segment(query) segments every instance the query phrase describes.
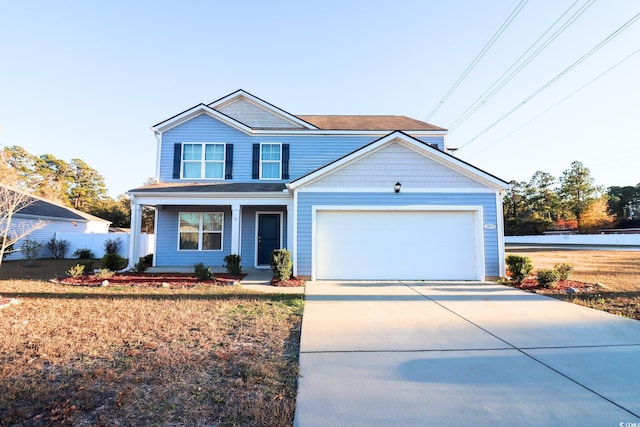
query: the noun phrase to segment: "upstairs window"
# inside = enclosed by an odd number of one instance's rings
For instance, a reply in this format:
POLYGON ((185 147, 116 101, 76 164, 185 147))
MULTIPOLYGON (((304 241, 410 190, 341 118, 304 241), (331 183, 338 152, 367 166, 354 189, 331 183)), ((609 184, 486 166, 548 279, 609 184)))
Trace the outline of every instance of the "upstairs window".
POLYGON ((277 180, 281 179, 282 161, 282 145, 278 143, 264 143, 260 145, 260 179, 272 179, 277 180))
POLYGON ((182 178, 201 179, 225 179, 225 143, 186 143, 182 145, 182 178))
POLYGON ((223 213, 179 213, 179 239, 178 246, 179 250, 194 250, 205 251, 209 250, 218 251, 222 250, 223 221, 224 217, 223 213))

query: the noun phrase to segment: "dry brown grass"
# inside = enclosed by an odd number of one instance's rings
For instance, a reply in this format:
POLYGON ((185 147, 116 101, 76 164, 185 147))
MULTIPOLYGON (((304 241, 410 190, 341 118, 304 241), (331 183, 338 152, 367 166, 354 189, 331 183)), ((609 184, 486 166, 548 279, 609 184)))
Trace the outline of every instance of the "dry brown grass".
POLYGON ((568 263, 573 265, 574 269, 571 279, 593 284, 598 283, 602 284, 605 288, 596 288, 589 292, 569 295, 561 293, 545 292, 550 295, 563 300, 620 315, 640 320, 640 251, 569 250, 541 249, 536 250, 526 249, 509 249, 506 253, 530 257, 534 266, 534 273, 541 268, 551 268, 560 263, 568 263))
POLYGON ((635 292, 640 291, 640 251, 614 251, 592 250, 557 250, 545 249, 533 250, 509 249, 506 253, 530 257, 534 266, 534 272, 540 268, 553 268, 555 264, 568 262, 574 266, 574 271, 571 277, 576 280, 592 283, 601 283, 608 289, 615 292, 635 292))
POLYGON ((0 295, 18 299, 20 303, 1 310, 0 319, 0 425, 257 425, 272 426, 292 424, 297 384, 299 338, 303 301, 301 296, 252 294, 237 287, 202 286, 188 289, 146 288, 94 288, 63 286, 41 281, 0 280, 0 295))

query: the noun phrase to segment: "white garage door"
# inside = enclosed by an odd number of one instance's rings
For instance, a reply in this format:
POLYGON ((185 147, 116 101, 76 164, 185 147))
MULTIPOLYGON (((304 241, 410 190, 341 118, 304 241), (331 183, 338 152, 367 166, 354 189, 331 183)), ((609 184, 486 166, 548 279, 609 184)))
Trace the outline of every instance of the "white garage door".
POLYGON ((315 266, 316 280, 479 280, 483 263, 481 246, 477 240, 482 236, 479 222, 474 219, 477 211, 463 210, 392 211, 368 210, 317 210, 316 215, 315 242, 315 266))

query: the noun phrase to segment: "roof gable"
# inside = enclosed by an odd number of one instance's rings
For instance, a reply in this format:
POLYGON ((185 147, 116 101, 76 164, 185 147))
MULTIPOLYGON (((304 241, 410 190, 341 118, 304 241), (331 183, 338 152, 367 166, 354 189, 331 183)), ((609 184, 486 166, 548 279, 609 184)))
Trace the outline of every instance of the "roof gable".
POLYGON ((239 90, 235 92, 209 104, 209 107, 226 115, 255 129, 316 129, 313 125, 243 90, 239 90))
POLYGON ((393 132, 311 173, 293 181, 287 186, 291 189, 321 187, 341 185, 363 186, 361 174, 364 174, 365 186, 390 185, 386 181, 393 179, 391 185, 401 178, 408 182, 413 182, 416 188, 475 188, 486 187, 497 190, 508 188, 508 183, 450 155, 428 145, 402 132, 393 132), (398 159, 402 159, 397 165, 393 162, 398 159), (391 178, 392 174, 398 178, 391 178))

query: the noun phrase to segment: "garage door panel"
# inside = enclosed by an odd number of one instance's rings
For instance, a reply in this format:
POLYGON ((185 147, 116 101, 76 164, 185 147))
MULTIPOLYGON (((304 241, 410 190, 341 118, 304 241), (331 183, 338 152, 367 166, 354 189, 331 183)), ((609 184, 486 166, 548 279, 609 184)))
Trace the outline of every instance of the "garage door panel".
POLYGON ((470 211, 318 211, 316 217, 316 275, 317 279, 408 280, 456 280, 477 278, 474 212, 470 211))

